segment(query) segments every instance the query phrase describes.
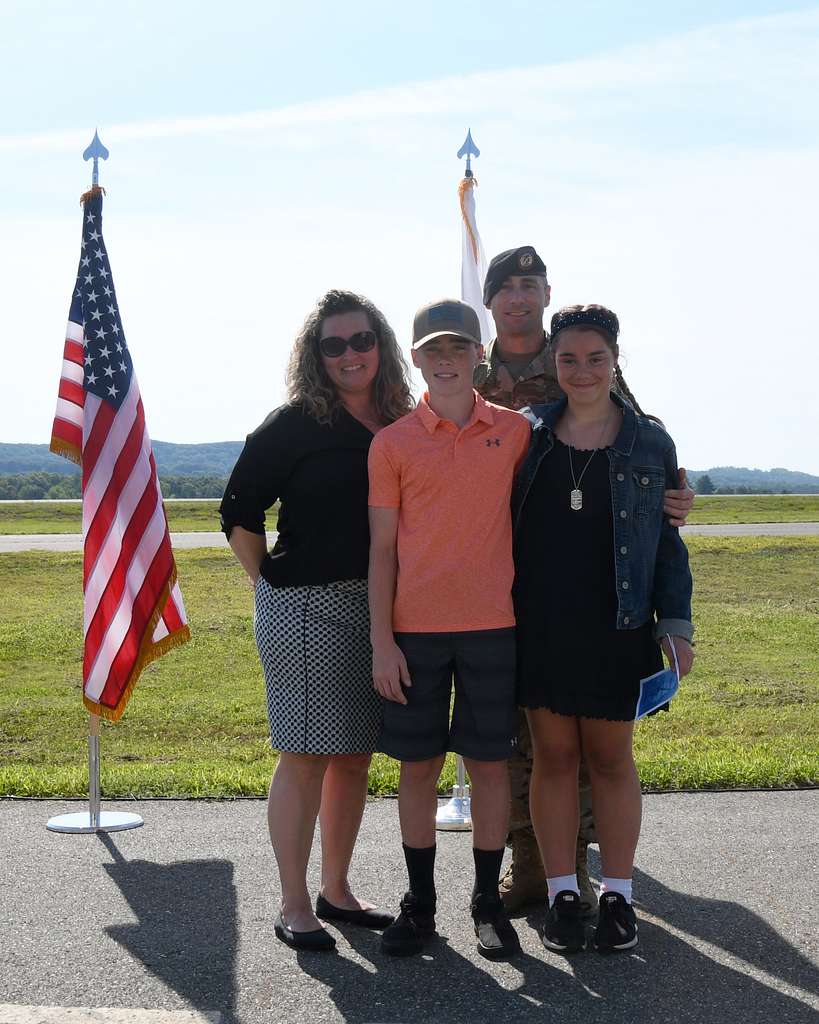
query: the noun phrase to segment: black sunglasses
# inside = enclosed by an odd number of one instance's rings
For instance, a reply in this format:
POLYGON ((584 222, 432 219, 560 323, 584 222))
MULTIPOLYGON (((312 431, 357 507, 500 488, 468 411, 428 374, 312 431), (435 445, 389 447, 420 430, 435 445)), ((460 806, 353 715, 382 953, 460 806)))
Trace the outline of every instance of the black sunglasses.
POLYGON ((322 355, 329 358, 337 358, 343 355, 349 346, 354 352, 363 353, 372 350, 377 340, 376 334, 370 329, 353 334, 350 338, 346 339, 336 336, 324 337, 319 340, 319 349, 322 355))

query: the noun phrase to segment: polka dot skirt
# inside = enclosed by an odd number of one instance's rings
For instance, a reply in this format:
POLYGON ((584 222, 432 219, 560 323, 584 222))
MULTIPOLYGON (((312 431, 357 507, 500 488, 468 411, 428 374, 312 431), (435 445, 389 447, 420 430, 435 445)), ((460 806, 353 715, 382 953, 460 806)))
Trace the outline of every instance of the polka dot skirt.
POLYGON ((324 755, 375 751, 380 727, 380 702, 372 683, 366 580, 341 581, 323 586, 299 587, 273 587, 260 575, 256 588, 254 625, 256 641, 265 675, 271 743, 276 750, 324 755))

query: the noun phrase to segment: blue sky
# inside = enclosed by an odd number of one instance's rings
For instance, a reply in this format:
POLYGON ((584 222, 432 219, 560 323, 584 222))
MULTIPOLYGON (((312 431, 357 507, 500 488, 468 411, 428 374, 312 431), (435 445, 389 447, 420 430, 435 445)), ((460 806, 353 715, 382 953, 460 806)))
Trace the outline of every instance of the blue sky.
POLYGON ((819 371, 811 309, 819 228, 819 5, 761 3, 411 4, 313 4, 173 2, 41 3, 6 0, 0 7, 0 87, 6 100, 0 131, 0 275, 5 283, 6 336, 27 352, 26 386, 0 409, 0 441, 48 439, 69 290, 78 252, 80 223, 76 200, 89 178, 81 154, 97 125, 112 157, 100 172, 106 188, 105 233, 124 321, 154 438, 191 442, 241 437, 283 398, 282 373, 291 339, 316 297, 329 286, 352 287, 371 296, 406 340, 414 307, 458 288, 460 252, 455 154, 469 125, 483 156, 476 162, 478 219, 487 254, 524 242, 535 244, 551 269, 554 304, 602 301, 621 314, 627 378, 644 406, 660 414, 677 440, 681 460, 699 468, 723 463, 797 468, 819 473, 819 408, 813 398, 819 371))
POLYGON ((350 3, 234 2, 228 4, 196 0, 87 0, 82 5, 56 0, 5 0, 0 11, 0 37, 6 39, 0 76, 4 96, 15 96, 15 103, 3 113, 6 132, 50 131, 65 127, 86 127, 89 117, 103 123, 270 108, 404 82, 574 60, 721 22, 810 8, 804 3, 781 4, 759 1, 661 4, 655 0, 547 2, 461 3, 433 0, 388 5, 381 0, 354 0, 350 3))

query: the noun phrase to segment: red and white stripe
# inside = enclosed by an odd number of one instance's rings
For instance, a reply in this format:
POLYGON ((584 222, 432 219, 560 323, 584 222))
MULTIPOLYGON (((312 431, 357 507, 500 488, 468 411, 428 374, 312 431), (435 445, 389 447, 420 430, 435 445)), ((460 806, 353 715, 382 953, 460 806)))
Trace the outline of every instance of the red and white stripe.
POLYGON ((79 463, 81 456, 84 416, 83 411, 86 393, 83 389, 84 371, 83 327, 69 321, 66 332, 62 369, 58 393, 57 405, 52 433, 52 447, 58 447, 59 452, 79 463))

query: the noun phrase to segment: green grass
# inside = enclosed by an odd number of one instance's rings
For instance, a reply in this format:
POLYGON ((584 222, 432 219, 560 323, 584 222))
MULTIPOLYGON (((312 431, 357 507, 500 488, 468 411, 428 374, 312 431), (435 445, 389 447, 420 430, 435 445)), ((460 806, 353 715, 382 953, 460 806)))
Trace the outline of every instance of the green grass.
POLYGON ((81 504, 77 502, 44 503, 34 501, 9 504, 0 504, 0 534, 80 533, 82 529, 81 504))
MULTIPOLYGON (((63 502, 46 503, 33 501, 17 504, 0 504, 0 534, 41 534, 80 533, 82 529, 81 505, 77 503, 63 502)), ((214 532, 220 529, 218 509, 219 499, 203 501, 170 501, 165 505, 171 532, 214 532)), ((275 530, 278 513, 274 510, 267 514, 267 529, 275 530)))
MULTIPOLYGON (((696 584, 697 666, 668 713, 639 725, 635 750, 645 788, 664 789, 819 784, 819 538, 694 538, 689 539, 696 584)), ((276 758, 267 746, 263 683, 251 632, 252 593, 229 551, 203 549, 178 552, 179 570, 194 639, 147 668, 120 723, 102 723, 102 787, 106 796, 259 796, 265 793, 276 758)), ((86 749, 88 717, 80 698, 81 618, 81 554, 33 552, 0 555, 0 795, 82 796, 87 793, 86 749)), ((372 793, 395 792, 397 764, 376 756, 370 782, 372 793)), ((451 786, 455 769, 449 763, 440 788, 451 786)))
POLYGON ((707 524, 806 522, 819 522, 819 494, 802 496, 792 495, 760 495, 736 496, 724 495, 698 496, 688 520, 690 525, 707 524))
MULTIPOLYGON (((760 495, 756 496, 698 496, 689 520, 690 524, 753 523, 780 522, 819 522, 819 495, 800 496, 786 495, 760 495)), ((26 502, 18 504, 0 504, 0 534, 24 534, 81 533, 81 512, 79 503, 61 503, 26 502)), ((175 532, 210 532, 219 530, 218 500, 208 501, 178 501, 166 502, 166 509, 171 530, 175 532)), ((267 529, 276 529, 277 514, 274 509, 267 516, 267 529)))

